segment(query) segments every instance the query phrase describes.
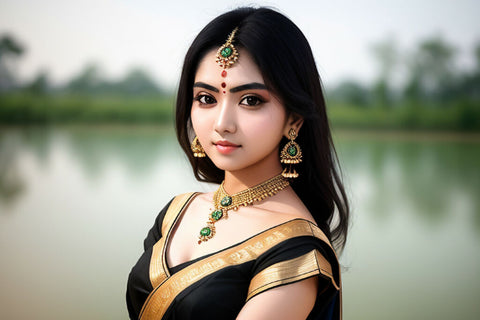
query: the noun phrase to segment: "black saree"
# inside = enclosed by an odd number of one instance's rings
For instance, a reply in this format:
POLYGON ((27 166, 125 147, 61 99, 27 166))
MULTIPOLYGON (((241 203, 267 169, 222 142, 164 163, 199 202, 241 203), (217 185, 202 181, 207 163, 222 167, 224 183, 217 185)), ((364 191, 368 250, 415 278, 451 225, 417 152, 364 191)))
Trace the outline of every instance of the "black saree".
POLYGON ((127 288, 127 303, 130 319, 235 319, 245 303, 255 296, 267 290, 318 275, 319 289, 315 305, 307 319, 323 320, 330 319, 341 319, 341 294, 339 265, 334 251, 324 233, 315 224, 303 219, 294 219, 273 227, 230 247, 170 268, 166 264, 165 246, 175 223, 180 214, 195 194, 191 193, 175 197, 159 214, 144 243, 145 251, 133 268, 129 276, 127 288))

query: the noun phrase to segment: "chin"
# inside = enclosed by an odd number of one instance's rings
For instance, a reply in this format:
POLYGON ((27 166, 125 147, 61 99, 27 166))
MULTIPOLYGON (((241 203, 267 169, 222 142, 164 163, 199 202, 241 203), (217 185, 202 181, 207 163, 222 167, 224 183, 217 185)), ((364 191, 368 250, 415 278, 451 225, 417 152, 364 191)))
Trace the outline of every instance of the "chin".
POLYGON ((250 164, 244 163, 240 163, 240 162, 233 159, 224 159, 218 160, 220 159, 214 159, 210 158, 217 168, 224 171, 228 171, 231 172, 241 170, 250 166, 250 164))

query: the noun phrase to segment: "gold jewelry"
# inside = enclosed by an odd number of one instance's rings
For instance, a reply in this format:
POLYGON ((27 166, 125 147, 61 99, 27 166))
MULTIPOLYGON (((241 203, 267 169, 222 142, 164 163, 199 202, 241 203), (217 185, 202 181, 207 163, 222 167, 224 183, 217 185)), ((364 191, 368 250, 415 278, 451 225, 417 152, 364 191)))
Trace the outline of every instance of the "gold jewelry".
MULTIPOLYGON (((216 62, 224 69, 231 67, 238 59, 239 54, 235 47, 232 43, 234 40, 234 36, 238 30, 237 26, 229 35, 227 40, 217 51, 216 58, 216 62)), ((222 75, 224 77, 226 76, 226 72, 227 71, 223 70, 222 75)))
POLYGON ((193 153, 194 157, 201 158, 205 157, 206 155, 204 150, 199 141, 197 136, 195 136, 195 137, 191 144, 191 149, 193 153))
POLYGON ((281 163, 288 164, 288 167, 284 168, 282 175, 286 178, 297 178, 299 174, 296 171, 292 164, 297 164, 302 162, 302 152, 300 146, 294 140, 296 139, 297 135, 296 131, 292 127, 288 134, 291 140, 286 144, 282 150, 280 155, 280 159, 281 163))
POLYGON ((224 188, 224 180, 215 192, 213 196, 214 209, 211 213, 206 227, 201 229, 198 244, 205 242, 212 238, 215 234, 215 223, 222 218, 228 219, 228 211, 232 209, 235 211, 241 206, 245 206, 250 205, 257 201, 260 201, 275 194, 289 186, 289 181, 281 174, 280 174, 262 183, 232 195, 229 195, 224 188))

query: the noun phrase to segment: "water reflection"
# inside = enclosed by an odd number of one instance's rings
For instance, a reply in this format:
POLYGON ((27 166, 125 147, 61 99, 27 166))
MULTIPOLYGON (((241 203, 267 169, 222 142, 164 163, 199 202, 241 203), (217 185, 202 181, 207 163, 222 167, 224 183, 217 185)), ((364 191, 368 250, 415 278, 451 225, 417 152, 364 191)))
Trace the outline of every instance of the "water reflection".
MULTIPOLYGON (((20 175, 18 165, 16 161, 20 144, 18 140, 13 134, 3 134, 0 139, 0 202, 4 203, 7 206, 18 199, 25 188, 25 182, 20 175)), ((4 213, 7 213, 6 209, 4 213)))
POLYGON ((403 208, 401 214, 409 214, 412 218, 423 220, 425 226, 431 228, 448 220, 449 215, 454 215, 461 211, 468 215, 472 225, 480 233, 480 201, 477 195, 480 194, 480 171, 477 166, 480 161, 480 143, 473 141, 438 141, 434 139, 430 141, 418 141, 414 139, 380 139, 370 136, 366 141, 347 135, 338 139, 340 156, 352 181, 357 181, 359 189, 367 190, 356 191, 365 198, 359 200, 365 203, 369 213, 375 216, 377 222, 390 219, 392 214, 398 214, 398 208, 403 208))
MULTIPOLYGON (((208 188, 195 182, 185 157, 177 145, 171 128, 139 127, 79 127, 62 128, 12 128, 0 130, 0 247, 3 259, 0 269, 0 318, 30 319, 67 318, 71 319, 126 318, 124 295, 126 275, 140 253, 142 241, 157 212, 176 193, 208 188), (32 301, 29 309, 21 308, 24 300, 32 301), (30 271, 32 258, 35 262, 35 273, 30 271), (66 282, 71 292, 64 294, 66 282), (74 301, 83 301, 80 309, 74 301), (65 305, 59 310, 58 303, 65 305)), ((477 276, 480 265, 480 212, 479 208, 480 180, 480 139, 446 139, 435 137, 418 139, 411 136, 360 135, 339 132, 336 140, 354 210, 354 221, 343 262, 349 269, 344 278, 345 317, 355 319, 380 319, 429 318, 444 319, 450 319, 453 315, 448 305, 437 306, 438 301, 451 301, 465 318, 477 318, 476 301, 480 295, 480 281, 477 276), (444 270, 456 270, 462 260, 462 274, 452 276, 446 275, 444 270), (399 310, 393 316, 391 309, 399 310)))
POLYGON ((97 130, 93 133, 78 128, 68 136, 68 148, 72 156, 78 160, 86 174, 93 180, 98 179, 113 164, 117 163, 126 169, 130 179, 139 180, 143 179, 151 173, 153 168, 158 165, 158 161, 169 158, 169 153, 175 143, 172 129, 162 128, 164 130, 152 128, 132 128, 97 130))

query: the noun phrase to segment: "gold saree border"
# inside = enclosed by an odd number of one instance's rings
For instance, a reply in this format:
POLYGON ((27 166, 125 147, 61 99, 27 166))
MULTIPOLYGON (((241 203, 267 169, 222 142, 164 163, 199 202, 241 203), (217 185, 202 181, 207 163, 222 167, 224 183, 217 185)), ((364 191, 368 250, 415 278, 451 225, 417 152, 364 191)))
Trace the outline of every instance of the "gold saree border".
MULTIPOLYGON (((177 295, 194 283, 219 270, 226 267, 241 264, 253 260, 274 246, 288 239, 303 236, 314 236, 323 234, 320 229, 308 220, 300 219, 294 219, 264 231, 230 248, 217 253, 204 259, 191 264, 173 275, 168 277, 151 292, 148 297, 141 310, 139 319, 146 320, 161 319, 177 295)), ((322 240, 327 238, 325 235, 318 237, 322 240)))
POLYGON ((150 261, 149 274, 150 281, 154 289, 156 287, 169 276, 169 272, 166 266, 165 256, 164 252, 165 244, 168 239, 171 229, 179 214, 191 201, 196 193, 192 192, 179 195, 174 198, 167 210, 162 223, 162 237, 155 244, 152 249, 152 253, 150 261))
MULTIPOLYGON (((338 263, 338 257, 336 253, 336 252, 328 239, 321 229, 314 225, 312 225, 316 228, 312 228, 312 231, 315 237, 319 238, 325 242, 332 250, 334 254, 337 261, 338 263)), ((342 288, 341 273, 340 266, 338 266, 338 274, 339 306, 339 311, 340 319, 343 319, 343 302, 342 293, 341 286, 342 288)))
POLYGON ((329 279, 336 290, 340 290, 333 276, 331 264, 317 250, 313 250, 303 255, 289 260, 276 263, 266 268, 253 277, 250 283, 247 297, 247 301, 256 295, 277 286, 291 283, 317 275, 323 276, 329 279))

